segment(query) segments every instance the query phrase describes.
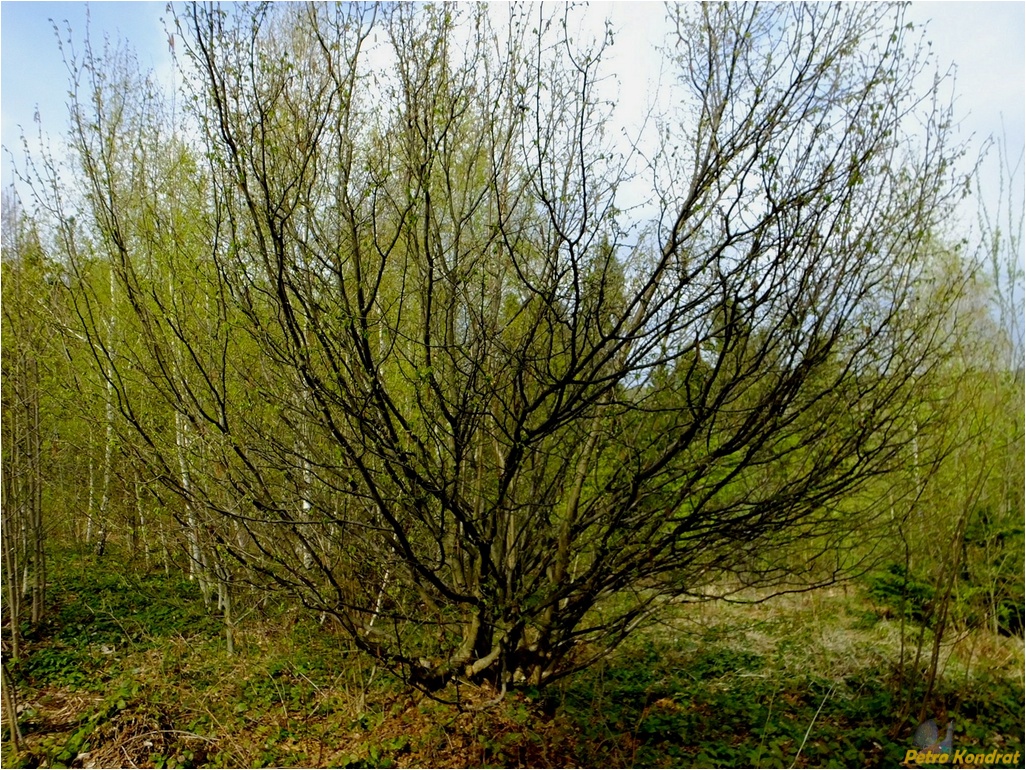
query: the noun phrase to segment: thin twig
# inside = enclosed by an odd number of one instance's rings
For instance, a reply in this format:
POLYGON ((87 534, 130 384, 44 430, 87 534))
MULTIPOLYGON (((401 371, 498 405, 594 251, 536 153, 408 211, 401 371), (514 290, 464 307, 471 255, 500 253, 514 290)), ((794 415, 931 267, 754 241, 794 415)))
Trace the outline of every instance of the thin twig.
POLYGON ((135 764, 128 753, 126 746, 122 743, 121 750, 125 757, 127 764, 124 766, 134 768, 138 768, 138 765, 135 764))
POLYGON ((129 740, 137 740, 141 738, 145 738, 158 735, 178 735, 201 740, 214 744, 218 743, 218 739, 208 737, 193 732, 174 729, 160 729, 136 734, 130 737, 129 740))
POLYGON ((824 697, 816 713, 810 723, 803 738, 803 740, 798 750, 790 768, 794 768, 807 740, 813 726, 823 707, 835 688, 836 683, 833 683, 827 693, 824 697))

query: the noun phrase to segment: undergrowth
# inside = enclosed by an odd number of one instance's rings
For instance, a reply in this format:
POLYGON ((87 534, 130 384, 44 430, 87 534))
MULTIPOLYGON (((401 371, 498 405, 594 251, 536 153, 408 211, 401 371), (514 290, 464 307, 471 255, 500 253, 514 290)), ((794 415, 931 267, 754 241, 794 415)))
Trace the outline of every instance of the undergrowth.
MULTIPOLYGON (((872 604, 859 597, 825 594, 802 601, 744 607, 711 606, 682 609, 663 624, 638 633, 604 661, 543 691, 514 690, 493 707, 496 693, 454 684, 434 700, 407 689, 400 680, 351 649, 342 635, 310 616, 267 600, 236 629, 236 655, 227 655, 221 619, 205 609, 194 584, 158 572, 137 578, 124 578, 110 562, 79 555, 56 568, 48 621, 26 642, 27 653, 12 669, 20 703, 19 721, 25 737, 23 751, 14 756, 5 724, 3 767, 249 767, 282 766, 341 767, 788 767, 893 767, 903 762, 916 719, 896 720, 902 696, 922 701, 922 685, 897 681, 895 623, 873 616, 872 604)), ((985 666, 962 666, 953 650, 940 685, 928 700, 928 714, 956 720, 955 745, 976 751, 1023 751, 1022 639, 1005 637, 985 666)))

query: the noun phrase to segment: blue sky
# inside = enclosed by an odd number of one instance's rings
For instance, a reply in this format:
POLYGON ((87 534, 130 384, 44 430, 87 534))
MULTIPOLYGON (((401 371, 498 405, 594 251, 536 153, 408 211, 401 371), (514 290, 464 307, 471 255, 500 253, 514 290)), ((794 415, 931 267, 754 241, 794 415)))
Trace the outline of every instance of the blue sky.
MULTIPOLYGON (((80 46, 86 29, 86 4, 79 2, 36 2, 4 0, 0 5, 0 130, 3 146, 11 151, 19 146, 20 127, 32 135, 37 131, 33 120, 37 105, 44 130, 55 136, 63 132, 67 123, 66 97, 68 88, 68 73, 61 59, 51 19, 59 25, 62 38, 67 38, 65 19, 70 25, 75 42, 80 46)), ((164 2, 95 2, 89 4, 90 32, 94 38, 107 34, 113 39, 124 37, 133 45, 144 68, 165 69, 171 64, 161 20, 166 14, 164 2)), ((9 177, 8 161, 5 156, 3 172, 5 184, 9 177)))
MULTIPOLYGON (((1026 4, 1019 2, 913 2, 909 15, 915 22, 929 22, 927 30, 942 69, 952 63, 957 67, 956 109, 961 137, 971 142, 969 155, 975 158, 986 136, 1005 134, 1016 157, 1026 142, 1026 4)), ((20 136, 22 128, 33 137, 38 128, 34 121, 37 108, 44 132, 59 138, 67 124, 67 73, 60 57, 50 18, 57 22, 64 37, 67 19, 79 46, 86 28, 86 3, 77 2, 36 2, 5 0, 0 6, 0 142, 21 161, 20 136)), ((105 34, 127 39, 137 52, 141 66, 169 76, 171 61, 162 19, 168 15, 165 2, 94 2, 89 5, 91 34, 95 40, 105 34)), ((591 8, 596 17, 612 14, 615 23, 650 28, 661 18, 662 9, 654 4, 597 3, 591 8)), ((621 64, 621 96, 643 91, 629 82, 633 76, 643 80, 647 45, 631 45, 632 30, 624 29, 622 49, 627 65, 637 71, 626 75, 621 64)), ((0 180, 6 186, 12 178, 9 157, 6 152, 0 162, 0 180)), ((995 175, 991 169, 985 183, 993 188, 995 175)), ((1021 192, 1023 185, 1021 172, 1014 186, 1021 192)))

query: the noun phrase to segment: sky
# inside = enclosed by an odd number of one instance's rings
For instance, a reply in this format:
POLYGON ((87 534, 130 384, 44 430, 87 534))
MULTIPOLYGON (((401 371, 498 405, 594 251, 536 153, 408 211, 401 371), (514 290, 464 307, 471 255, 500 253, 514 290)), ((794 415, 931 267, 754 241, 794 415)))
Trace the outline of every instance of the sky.
MULTIPOLYGON (((969 143, 969 158, 976 159, 987 137, 1005 137, 1015 161, 1026 144, 1026 4, 1019 2, 912 2, 909 19, 927 25, 927 35, 942 71, 954 66, 955 106, 959 137, 969 143)), ((0 162, 0 180, 5 188, 12 181, 11 154, 21 164, 21 133, 34 137, 40 128, 52 137, 60 137, 66 131, 68 75, 60 55, 51 18, 66 39, 66 19, 79 46, 86 28, 86 4, 81 2, 39 2, 4 0, 0 7, 0 141, 5 149, 0 162)), ((619 114, 639 113, 654 99, 658 64, 655 52, 664 11, 660 3, 597 2, 589 6, 588 15, 600 30, 602 17, 609 16, 616 31, 609 64, 619 83, 619 114)), ((164 80, 173 72, 168 40, 162 19, 168 16, 166 2, 92 2, 89 7, 91 37, 126 38, 136 51, 142 67, 152 69, 164 80)), ((997 193, 996 153, 984 165, 984 192, 996 205, 997 193)), ((1012 185, 1021 199, 1024 185, 1021 165, 1012 185)), ((962 216, 971 221, 976 213, 967 208, 962 216)))

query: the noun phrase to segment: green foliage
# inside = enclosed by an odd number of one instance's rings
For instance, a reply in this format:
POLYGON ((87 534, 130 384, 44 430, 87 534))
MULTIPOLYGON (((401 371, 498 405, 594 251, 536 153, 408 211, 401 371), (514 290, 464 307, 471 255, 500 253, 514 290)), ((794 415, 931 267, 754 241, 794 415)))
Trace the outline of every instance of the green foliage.
POLYGON ((411 742, 408 736, 398 736, 381 742, 371 742, 360 745, 353 757, 346 757, 338 766, 344 768, 389 768, 396 767, 396 759, 408 750, 411 742))
POLYGON ((959 589, 959 598, 963 606, 963 613, 970 625, 986 624, 990 618, 995 629, 1002 633, 1022 635, 1026 621, 1026 581, 1024 577, 1024 562, 1021 556, 1024 549, 1024 527, 1019 515, 1001 515, 991 506, 981 506, 971 518, 966 529, 959 589))
POLYGON ((192 582, 155 573, 137 576, 116 568, 114 560, 104 561, 90 554, 78 554, 70 560, 65 553, 63 559, 51 557, 56 604, 34 638, 36 649, 14 666, 15 675, 23 682, 35 686, 44 685, 103 688, 105 680, 117 672, 121 661, 128 652, 161 647, 169 637, 187 637, 218 632, 218 621, 205 612, 196 586, 192 582))
MULTIPOLYGON (((894 766, 901 761, 905 738, 916 727, 912 720, 897 739, 890 733, 899 704, 889 686, 891 671, 888 665, 866 661, 840 679, 821 676, 808 656, 816 644, 816 628, 769 622, 743 628, 727 625, 709 628, 697 638, 660 632, 627 645, 603 665, 578 675, 557 694, 549 692, 550 708, 567 719, 581 735, 579 762, 591 766, 628 766, 779 767, 792 765, 819 767, 894 766), (772 639, 770 648, 760 653, 743 648, 745 632, 772 639)), ((932 702, 952 704, 963 741, 977 740, 982 747, 1008 745, 1022 730, 1021 710, 1023 687, 1013 679, 1001 679, 1001 685, 986 677, 946 681, 932 702)), ((843 618, 831 618, 831 627, 843 627, 843 618)))
POLYGON ((933 586, 912 574, 901 564, 891 562, 885 569, 872 573, 867 579, 869 587, 869 596, 908 618, 917 622, 925 622, 930 616, 930 603, 934 597, 935 591, 933 586))
POLYGON ((38 651, 24 664, 14 670, 33 683, 47 683, 72 687, 84 684, 88 681, 91 656, 83 650, 72 650, 48 647, 38 651))
MULTIPOLYGON (((402 683, 341 646, 335 632, 287 609, 269 609, 266 621, 241 637, 240 653, 229 658, 220 642, 220 626, 204 621, 194 585, 158 574, 128 582, 110 574, 106 562, 78 554, 57 569, 59 608, 33 650, 20 680, 26 702, 42 703, 22 712, 29 749, 9 764, 72 765, 83 751, 114 764, 123 763, 125 750, 135 764, 158 767, 319 766, 353 767, 440 766, 643 766, 776 767, 792 765, 833 767, 893 766, 900 762, 916 722, 911 716, 892 734, 900 703, 891 686, 894 652, 882 645, 896 622, 884 619, 868 630, 859 628, 864 609, 857 594, 811 610, 722 609, 695 626, 687 609, 631 639, 601 663, 547 689, 510 692, 497 705, 475 711, 476 703, 494 696, 471 687, 442 692, 443 699, 459 699, 461 706, 411 698, 402 683), (46 718, 48 697, 71 692, 85 693, 75 717, 51 731, 46 718), (116 655, 95 657, 120 663, 99 666, 70 647, 76 640, 88 648, 97 638, 124 646, 116 655), (93 637, 79 625, 98 616, 102 605, 118 619, 93 637), (823 648, 824 639, 846 640, 843 650, 823 648)), ((957 746, 1016 750, 1022 735, 1023 684, 996 671, 967 677, 953 673, 961 668, 955 660, 930 701, 931 714, 945 708, 957 721, 957 746)), ((913 682, 914 696, 924 696, 924 682, 913 682)))

